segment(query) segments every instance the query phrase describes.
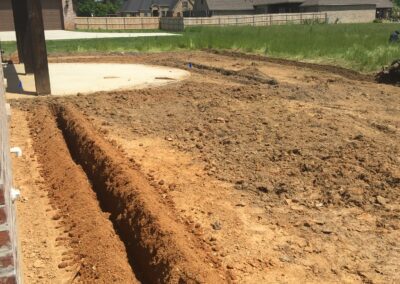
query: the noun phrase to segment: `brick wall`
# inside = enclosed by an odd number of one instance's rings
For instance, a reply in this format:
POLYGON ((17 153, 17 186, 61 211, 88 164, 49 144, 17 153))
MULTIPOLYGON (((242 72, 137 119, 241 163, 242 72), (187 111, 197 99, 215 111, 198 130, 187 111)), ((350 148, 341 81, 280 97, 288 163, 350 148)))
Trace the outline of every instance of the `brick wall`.
POLYGON ((75 20, 76 14, 73 7, 73 1, 71 0, 62 0, 63 10, 64 29, 69 30, 74 30, 75 28, 75 20))
POLYGON ((356 5, 350 6, 352 5, 340 6, 329 6, 307 7, 302 9, 303 11, 308 12, 322 12, 327 13, 329 23, 366 23, 371 22, 375 19, 376 13, 376 8, 375 4, 371 5, 356 5))
POLYGON ((376 15, 375 9, 371 10, 359 10, 337 11, 326 11, 328 18, 328 22, 331 23, 367 23, 372 22, 375 18, 375 13, 376 15))
POLYGON ((12 176, 10 156, 10 150, 8 132, 8 118, 9 120, 5 98, 5 88, 3 72, 3 68, 1 64, 1 54, 0 57, 0 283, 10 284, 19 283, 19 273, 17 247, 16 225, 15 218, 15 208, 11 199, 12 183, 12 176))

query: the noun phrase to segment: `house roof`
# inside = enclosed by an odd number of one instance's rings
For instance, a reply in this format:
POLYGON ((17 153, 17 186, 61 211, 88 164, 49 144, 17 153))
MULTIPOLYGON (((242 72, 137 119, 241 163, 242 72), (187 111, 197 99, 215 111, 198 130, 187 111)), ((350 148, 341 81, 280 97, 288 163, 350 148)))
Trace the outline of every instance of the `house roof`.
POLYGON ((253 0, 253 6, 266 5, 282 4, 295 3, 302 3, 305 1, 303 0, 253 0))
POLYGON ((340 6, 359 5, 377 5, 378 7, 378 2, 382 1, 380 0, 307 0, 302 4, 301 5, 302 7, 311 6, 340 6))
POLYGON ((148 11, 152 5, 156 5, 167 6, 171 9, 175 6, 178 0, 125 0, 122 6, 119 11, 120 12, 126 12, 124 13, 143 11, 148 11))
POLYGON ((388 0, 378 0, 377 3, 377 8, 393 8, 394 6, 392 1, 388 0))
POLYGON ((249 0, 207 0, 207 2, 209 10, 215 10, 213 11, 220 10, 254 10, 253 3, 255 1, 249 0))
POLYGON ((391 0, 247 0, 252 1, 254 6, 265 5, 283 4, 294 3, 302 3, 301 7, 302 6, 313 6, 334 5, 340 5, 342 6, 347 5, 351 5, 376 4, 376 8, 393 8, 393 4, 391 0))

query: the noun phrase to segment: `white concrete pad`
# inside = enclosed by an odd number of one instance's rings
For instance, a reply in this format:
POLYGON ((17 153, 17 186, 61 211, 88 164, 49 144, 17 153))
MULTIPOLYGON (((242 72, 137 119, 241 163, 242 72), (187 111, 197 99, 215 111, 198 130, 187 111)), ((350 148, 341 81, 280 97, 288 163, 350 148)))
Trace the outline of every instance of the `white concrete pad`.
MULTIPOLYGON (((158 33, 149 32, 149 33, 144 32, 142 33, 123 33, 117 32, 113 33, 93 32, 65 31, 67 30, 45 30, 45 36, 46 40, 59 40, 78 39, 82 39, 105 38, 129 38, 144 37, 167 36, 178 36, 177 34, 165 33, 162 32, 158 33)), ((0 41, 16 41, 15 32, 11 31, 10 32, 0 32, 0 41)))
MULTIPOLYGON (((105 91, 122 90, 162 85, 184 79, 190 76, 190 72, 183 70, 174 68, 155 66, 137 64, 89 63, 51 63, 49 66, 52 95, 62 96, 63 95, 75 95, 79 93, 84 94, 105 91)), ((34 79, 32 75, 23 75, 23 65, 10 65, 6 70, 5 74, 8 79, 9 85, 7 92, 9 98, 16 98, 21 97, 35 93, 34 79)))

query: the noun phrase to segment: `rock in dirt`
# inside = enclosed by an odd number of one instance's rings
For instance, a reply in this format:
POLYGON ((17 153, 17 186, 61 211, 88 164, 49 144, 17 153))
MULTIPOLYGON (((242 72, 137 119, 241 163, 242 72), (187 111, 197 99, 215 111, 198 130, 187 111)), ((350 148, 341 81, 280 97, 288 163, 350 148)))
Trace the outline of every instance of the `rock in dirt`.
POLYGON ((222 229, 222 225, 220 221, 215 221, 215 222, 211 224, 211 227, 215 230, 220 230, 222 229))
POLYGON ((386 205, 386 199, 383 197, 378 195, 376 198, 376 202, 381 205, 383 206, 386 205))

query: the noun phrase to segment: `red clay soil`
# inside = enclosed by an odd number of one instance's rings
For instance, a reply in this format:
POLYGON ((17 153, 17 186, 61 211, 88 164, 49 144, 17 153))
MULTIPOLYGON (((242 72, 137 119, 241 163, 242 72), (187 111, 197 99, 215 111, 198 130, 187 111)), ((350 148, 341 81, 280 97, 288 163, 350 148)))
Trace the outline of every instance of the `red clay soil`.
MULTIPOLYGON (((131 265, 138 278, 145 283, 219 283, 226 278, 215 267, 219 265, 208 257, 187 231, 184 225, 177 222, 173 213, 164 203, 162 199, 141 173, 133 168, 121 153, 96 133, 88 122, 77 112, 69 107, 57 105, 54 108, 59 126, 62 130, 72 156, 83 168, 92 184, 103 210, 110 212, 110 218, 126 247, 131 265)), ((83 279, 100 279, 104 282, 130 283, 134 282, 125 253, 120 242, 116 246, 116 233, 110 232, 111 240, 92 241, 105 237, 101 221, 110 227, 110 222, 102 220, 86 224, 86 220, 94 220, 101 211, 81 169, 73 163, 60 132, 56 127, 55 118, 42 108, 32 116, 32 128, 36 130, 36 151, 40 153, 45 175, 52 184, 54 198, 67 224, 76 238, 73 246, 86 260, 87 265, 82 267, 80 273, 83 279), (81 189, 90 196, 88 201, 81 198, 81 189), (92 211, 94 216, 90 218, 85 218, 92 211), (56 157, 49 160, 45 157, 56 157), (95 273, 91 268, 96 267, 95 273), (89 206, 90 202, 95 204, 89 206)))
MULTIPOLYGON (((169 275, 171 267, 191 269, 191 265, 184 263, 187 254, 196 256, 201 265, 227 268, 230 280, 239 283, 399 283, 400 177, 399 158, 400 100, 398 87, 354 79, 325 71, 203 52, 171 52, 154 54, 126 54, 106 56, 49 58, 58 62, 97 62, 140 63, 187 67, 187 62, 192 62, 191 75, 187 80, 158 88, 105 92, 90 95, 13 101, 13 107, 24 107, 26 112, 36 109, 39 102, 56 102, 61 105, 74 105, 74 110, 57 108, 58 121, 75 162, 81 164, 96 193, 103 211, 111 212, 111 219, 128 252, 129 260, 138 279, 149 282, 140 272, 158 270, 166 273, 165 278, 157 278, 158 282, 171 282, 181 275, 169 275), (148 271, 135 262, 150 250, 154 252, 145 264, 148 271), (279 84, 260 83, 262 77, 275 79, 279 84), (175 228, 170 232, 167 221, 173 222, 175 228), (199 238, 205 245, 199 254, 199 238), (134 180, 133 184, 124 184, 125 180, 134 180), (152 229, 153 239, 146 239, 152 229), (170 239, 175 247, 168 248, 170 239), (195 68, 199 64, 207 68, 195 68)), ((208 283, 220 283, 225 281, 207 278, 208 283)))
POLYGON ((362 74, 356 71, 341 67, 332 65, 320 64, 290 60, 289 59, 273 58, 265 56, 231 51, 207 50, 208 52, 219 55, 227 56, 235 58, 241 58, 251 60, 261 61, 279 64, 282 65, 299 67, 303 68, 307 68, 318 71, 322 71, 327 72, 345 77, 349 79, 363 81, 375 81, 372 75, 362 74))
POLYGON ((47 107, 41 106, 30 117, 31 134, 34 141, 34 148, 39 157, 39 161, 42 166, 41 173, 49 189, 48 193, 53 206, 59 210, 59 215, 55 217, 65 229, 65 235, 59 237, 58 241, 71 248, 72 253, 65 255, 64 262, 58 264, 60 268, 76 269, 76 275, 75 280, 87 283, 139 283, 136 279, 129 264, 123 243, 115 233, 107 215, 102 212, 85 174, 81 168, 71 158, 67 146, 52 114, 47 107))

